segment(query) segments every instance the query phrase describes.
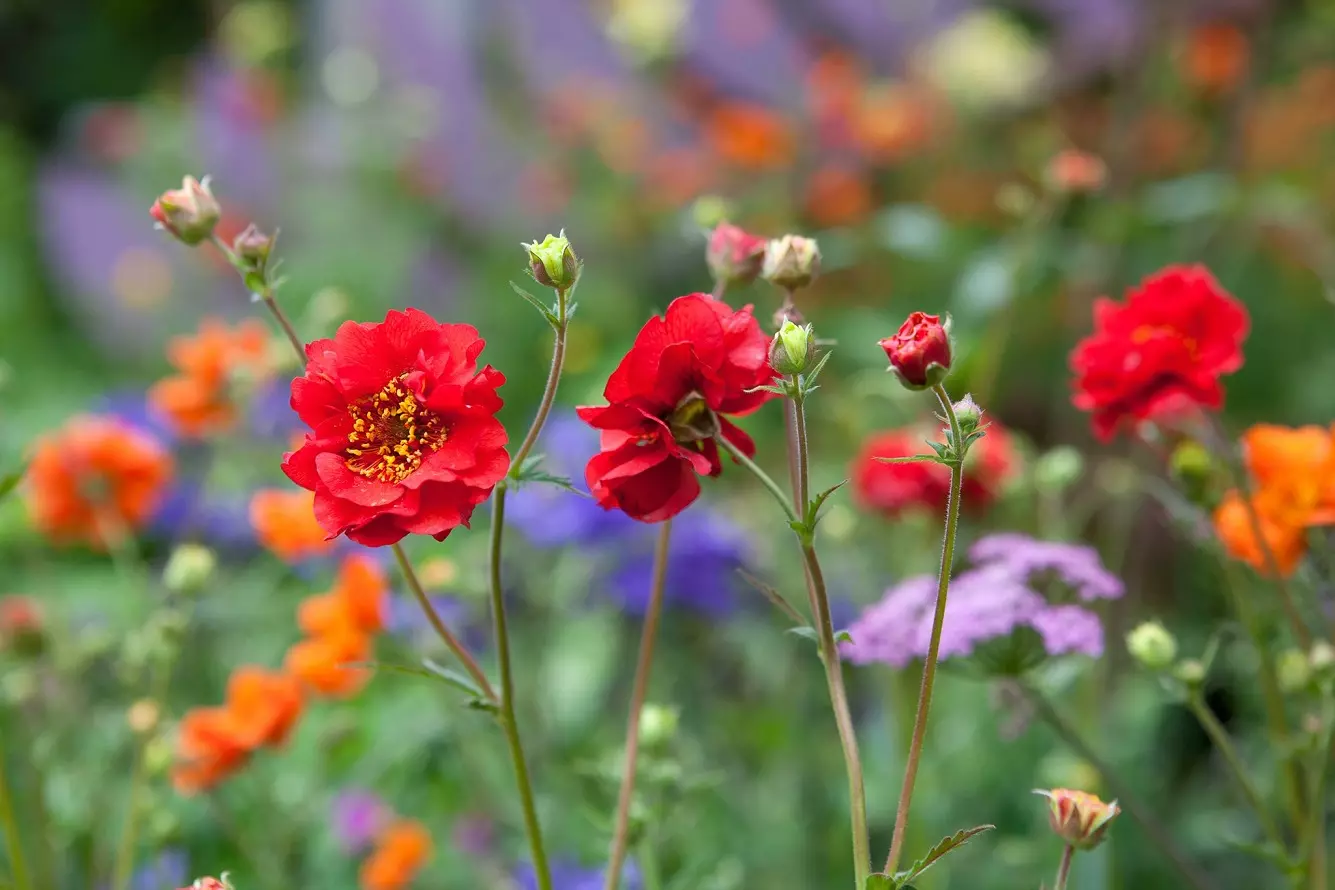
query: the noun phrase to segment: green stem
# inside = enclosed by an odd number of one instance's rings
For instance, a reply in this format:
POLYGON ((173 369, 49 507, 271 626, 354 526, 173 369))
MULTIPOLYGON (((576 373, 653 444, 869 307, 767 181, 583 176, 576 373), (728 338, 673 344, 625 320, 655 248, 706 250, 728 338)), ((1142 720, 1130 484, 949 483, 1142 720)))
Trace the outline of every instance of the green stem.
POLYGON ((947 504, 934 616, 927 657, 924 665, 914 728, 903 778, 890 848, 884 872, 893 875, 901 857, 911 802, 922 752, 933 692, 953 561, 960 507, 964 454, 963 435, 950 398, 944 387, 938 384, 932 388, 943 409, 950 428, 951 447, 955 457, 951 465, 951 480, 947 504))
POLYGON ((1068 844, 1064 850, 1060 861, 1055 883, 1054 890, 1066 890, 1070 871, 1074 853, 1074 847, 1068 844))
POLYGON ((460 662, 489 701, 495 705, 500 701, 494 688, 475 658, 467 648, 447 627, 427 595, 408 558, 400 544, 396 543, 391 547, 405 580, 432 627, 441 639, 460 662))
POLYGON ((557 290, 558 300, 558 322, 556 326, 552 358, 548 376, 536 415, 524 439, 514 453, 511 465, 511 475, 517 474, 537 441, 553 405, 562 373, 566 349, 568 322, 568 290, 557 290))
POLYGON ((618 890, 629 843, 630 812, 634 794, 638 758, 641 716, 647 694, 661 612, 667 570, 671 523, 670 519, 661 523, 654 554, 654 565, 648 605, 644 619, 627 724, 623 769, 605 880, 605 890, 618 890))
MULTIPOLYGON (((304 343, 299 337, 290 321, 276 301, 273 287, 266 276, 264 285, 256 294, 263 302, 296 352, 300 363, 304 365, 307 359, 304 343)), ((213 243, 242 277, 244 282, 245 273, 237 257, 230 247, 215 234, 211 239, 213 243)))
POLYGON ((1302 843, 1301 858, 1307 865, 1308 886, 1313 890, 1324 890, 1328 889, 1327 874, 1328 867, 1327 856, 1325 806, 1332 759, 1335 755, 1335 732, 1328 731, 1324 744, 1319 747, 1317 754, 1319 761, 1312 770, 1314 777, 1311 790, 1311 808, 1302 843))
POLYGON ((1037 713, 1079 757, 1097 770, 1106 786, 1116 797, 1121 808, 1139 823, 1150 841, 1177 870, 1188 885, 1196 890, 1214 890, 1214 886, 1207 875, 1179 849, 1168 830, 1155 815, 1153 810, 1138 797, 1120 778, 1109 763, 1097 754, 1082 737, 1074 725, 1059 713, 1052 703, 1034 687, 1022 681, 1017 684, 1037 713))
POLYGON ((7 854, 13 876, 15 890, 32 890, 14 810, 12 797, 7 778, 6 763, 6 756, 2 743, 4 738, 0 737, 0 825, 5 837, 7 854))
POLYGON ((1225 760, 1248 804, 1254 811, 1268 839, 1280 849, 1285 849, 1284 840, 1278 827, 1251 779, 1246 767, 1243 763, 1225 729, 1203 699, 1196 688, 1187 694, 1187 705, 1225 760))
POLYGON ((787 519, 791 522, 798 522, 799 518, 793 507, 792 502, 775 480, 771 477, 750 458, 724 437, 720 436, 717 440, 718 444, 740 465, 754 475, 774 498, 783 510, 787 519))

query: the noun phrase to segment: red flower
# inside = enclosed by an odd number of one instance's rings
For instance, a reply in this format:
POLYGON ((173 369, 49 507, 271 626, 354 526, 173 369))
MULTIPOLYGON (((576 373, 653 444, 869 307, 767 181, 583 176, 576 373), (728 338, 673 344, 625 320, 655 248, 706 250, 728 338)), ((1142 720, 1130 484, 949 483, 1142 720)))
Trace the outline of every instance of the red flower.
POLYGON ((390 311, 382 324, 345 322, 332 339, 308 343, 306 375, 293 381, 291 404, 311 430, 298 450, 285 455, 283 469, 296 484, 315 492, 314 515, 330 539, 346 533, 351 540, 373 547, 393 544, 409 534, 429 534, 442 541, 457 525, 467 526, 474 508, 487 498, 509 468, 506 431, 494 415, 503 403, 496 391, 505 377, 489 365, 478 371, 477 359, 485 344, 474 327, 460 324, 440 324, 420 310, 390 311))
POLYGON ((939 316, 916 311, 911 313, 895 335, 878 341, 891 364, 891 368, 903 384, 911 389, 924 389, 940 383, 949 371, 951 364, 951 346, 948 333, 939 316))
POLYGON ((750 305, 738 312, 704 294, 691 294, 672 301, 663 317, 651 318, 607 383, 604 394, 610 405, 578 408, 579 417, 601 431, 601 450, 586 466, 586 480, 594 497, 606 508, 618 508, 641 522, 658 522, 673 517, 691 503, 701 492, 697 475, 717 476, 722 468, 716 436, 722 436, 749 457, 756 450, 752 439, 721 415, 748 415, 774 395, 765 391, 747 391, 769 382, 775 375, 768 361, 769 341, 752 315, 750 305))
POLYGON ((1122 423, 1155 419, 1195 407, 1216 409, 1222 406, 1223 392, 1219 378, 1242 367, 1241 345, 1249 329, 1249 319, 1244 306, 1228 294, 1203 266, 1170 266, 1149 277, 1121 303, 1101 298, 1094 306, 1095 331, 1077 345, 1071 356, 1071 366, 1076 374, 1074 405, 1092 413, 1093 430, 1100 439, 1109 441, 1122 423))
MULTIPOLYGON (((931 462, 888 463, 876 458, 905 457, 928 453, 929 429, 909 428, 878 433, 866 440, 850 468, 855 499, 866 509, 895 517, 910 509, 943 510, 949 493, 949 470, 944 466, 931 462)), ((966 460, 961 495, 963 507, 980 511, 991 505, 1018 470, 1018 458, 1010 432, 993 420, 987 424, 986 435, 971 446, 966 460)))
POLYGON ((730 284, 749 284, 760 274, 766 255, 767 239, 750 234, 741 228, 726 222, 721 222, 715 228, 708 239, 706 253, 707 263, 714 279, 730 284))

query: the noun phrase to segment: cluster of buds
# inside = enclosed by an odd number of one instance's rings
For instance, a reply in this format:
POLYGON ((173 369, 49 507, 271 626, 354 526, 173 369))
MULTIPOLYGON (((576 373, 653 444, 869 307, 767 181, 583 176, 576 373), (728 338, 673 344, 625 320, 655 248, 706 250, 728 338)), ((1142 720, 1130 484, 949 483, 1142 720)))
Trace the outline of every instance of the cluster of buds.
POLYGON ((1033 792, 1047 798, 1049 803, 1049 820, 1051 829, 1069 846, 1082 850, 1088 850, 1095 847, 1103 840, 1110 822, 1121 812, 1116 802, 1105 803, 1096 796, 1086 792, 1067 789, 1037 790, 1033 792))
POLYGON ((211 237, 221 216, 221 206, 210 191, 208 175, 199 180, 191 176, 186 176, 180 189, 169 190, 158 197, 150 209, 150 214, 158 226, 186 245, 194 246, 211 237))
POLYGON ((1292 649, 1281 652, 1276 661, 1276 673, 1278 682, 1284 691, 1292 693, 1301 691, 1307 688, 1315 681, 1329 680, 1335 665, 1335 647, 1325 641, 1319 641, 1307 652, 1297 649, 1292 649))

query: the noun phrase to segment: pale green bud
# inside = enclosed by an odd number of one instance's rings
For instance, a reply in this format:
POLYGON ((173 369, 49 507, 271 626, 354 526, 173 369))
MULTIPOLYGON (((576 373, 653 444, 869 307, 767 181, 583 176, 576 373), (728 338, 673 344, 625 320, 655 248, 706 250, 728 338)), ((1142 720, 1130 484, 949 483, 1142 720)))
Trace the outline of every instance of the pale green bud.
POLYGON ((1177 643, 1173 635, 1157 621, 1141 623, 1127 635, 1127 648, 1132 657, 1143 666, 1152 671, 1162 671, 1171 666, 1176 659, 1177 651, 1177 643))
POLYGON ((565 290, 574 285, 579 273, 579 262, 563 229, 560 235, 548 235, 540 242, 526 243, 522 245, 527 251, 533 276, 540 284, 560 290, 565 290))
POLYGON ((776 286, 789 290, 794 290, 808 285, 819 273, 821 261, 821 252, 815 239, 789 234, 780 238, 771 240, 767 248, 762 269, 762 276, 776 286))
POLYGON ((1298 691, 1306 687, 1312 676, 1312 665, 1307 653, 1297 649, 1287 649, 1279 654, 1276 660, 1276 671, 1278 683, 1283 690, 1290 693, 1298 691))
POLYGON ((1177 679, 1189 686, 1198 687, 1204 682, 1206 674, 1205 665, 1197 659, 1186 659, 1179 663, 1174 672, 1177 679))
POLYGON ((187 543, 176 547, 169 557, 163 572, 163 582, 167 589, 175 593, 194 593, 206 585, 214 574, 217 563, 216 555, 211 549, 203 545, 187 543))
POLYGON ((671 741, 675 736, 679 723, 679 711, 674 708, 651 704, 647 704, 641 709, 640 724, 640 742, 647 747, 655 747, 671 741))
POLYGON ((770 359, 772 367, 779 373, 786 376, 801 374, 810 364, 814 356, 815 344, 810 325, 800 326, 789 320, 785 320, 781 328, 775 335, 771 344, 770 359))

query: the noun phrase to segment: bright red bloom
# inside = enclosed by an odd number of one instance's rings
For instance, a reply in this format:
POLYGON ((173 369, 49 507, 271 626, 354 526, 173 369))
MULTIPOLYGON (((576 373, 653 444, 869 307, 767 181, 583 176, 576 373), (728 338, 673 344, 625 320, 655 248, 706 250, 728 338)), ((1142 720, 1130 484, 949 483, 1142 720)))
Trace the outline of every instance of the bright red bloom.
POLYGON ((477 360, 485 344, 473 326, 440 323, 420 310, 390 311, 382 324, 345 322, 333 338, 308 343, 306 375, 293 381, 291 405, 311 428, 299 450, 285 455, 283 469, 296 484, 315 492, 314 515, 330 539, 342 534, 369 547, 393 544, 409 534, 428 534, 442 541, 456 526, 467 526, 474 508, 486 499, 508 470, 507 432, 494 415, 503 403, 496 391, 505 377, 489 365, 478 371, 477 360))
POLYGON ((923 389, 940 383, 949 371, 952 359, 949 335, 939 316, 913 311, 893 336, 878 341, 891 364, 891 369, 904 385, 912 389, 923 389))
MULTIPOLYGON (((943 510, 949 493, 950 473, 945 466, 931 462, 887 463, 877 458, 897 458, 929 453, 927 443, 931 430, 924 428, 909 428, 878 433, 867 439, 849 469, 855 499, 863 508, 895 517, 910 509, 943 510)), ((995 501, 1003 488, 1017 473, 1019 460, 1010 432, 992 420, 987 424, 985 436, 973 443, 968 453, 961 493, 962 505, 969 509, 984 510, 995 501)))
POLYGON ((1218 410, 1224 399, 1219 377, 1240 369, 1243 359, 1241 344, 1249 330, 1249 318, 1244 305, 1228 294, 1203 266, 1170 266, 1143 281, 1139 288, 1130 291, 1124 304, 1101 298, 1094 306, 1095 330, 1071 353, 1071 366, 1076 375, 1074 405, 1092 413, 1093 430, 1101 440, 1110 440, 1121 424, 1159 418, 1195 407, 1218 410))
POLYGON ((738 312, 705 294, 691 294, 672 301, 664 316, 651 318, 609 380, 603 393, 610 405, 578 408, 579 417, 601 431, 601 450, 586 466, 586 480, 593 495, 604 508, 617 508, 644 522, 659 522, 678 514, 700 494, 699 475, 717 476, 722 468, 716 436, 720 435, 748 456, 755 453, 754 441, 722 415, 748 415, 774 395, 765 391, 748 391, 772 381, 774 373, 768 362, 769 341, 752 315, 750 305, 738 312))

